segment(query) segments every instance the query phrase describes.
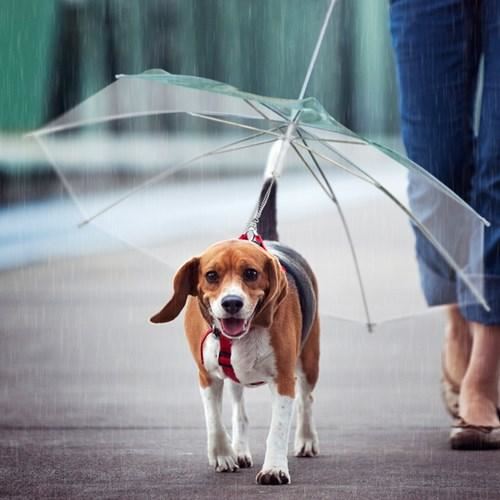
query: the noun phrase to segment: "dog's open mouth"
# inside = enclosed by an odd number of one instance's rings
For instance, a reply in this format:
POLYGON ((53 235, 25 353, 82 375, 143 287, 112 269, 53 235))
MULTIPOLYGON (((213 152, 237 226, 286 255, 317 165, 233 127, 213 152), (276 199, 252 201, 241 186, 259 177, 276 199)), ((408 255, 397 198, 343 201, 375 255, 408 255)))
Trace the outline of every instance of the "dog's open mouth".
POLYGON ((245 332, 247 328, 248 322, 242 319, 231 317, 229 318, 220 319, 220 323, 224 334, 228 336, 235 337, 241 336, 245 332))

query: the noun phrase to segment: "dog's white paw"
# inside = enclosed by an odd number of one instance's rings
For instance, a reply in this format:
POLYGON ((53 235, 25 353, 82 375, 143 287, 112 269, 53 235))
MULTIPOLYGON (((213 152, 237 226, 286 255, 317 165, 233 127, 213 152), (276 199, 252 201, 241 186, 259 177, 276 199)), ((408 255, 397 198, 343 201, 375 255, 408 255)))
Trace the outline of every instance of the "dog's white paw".
POLYGON ((282 468, 272 467, 270 468, 264 468, 257 474, 256 479, 256 483, 263 485, 283 485, 291 483, 291 479, 287 468, 282 468))
POLYGON ((312 436, 308 437, 300 436, 296 436, 294 448, 294 453, 296 457, 313 457, 319 455, 319 442, 318 438, 316 434, 312 436))
POLYGON ((213 464, 216 472, 235 472, 239 470, 237 458, 235 455, 231 454, 232 455, 220 455, 216 456, 213 464))
POLYGON ((242 468, 249 468, 253 466, 253 462, 252 457, 249 451, 244 452, 236 450, 237 462, 239 467, 242 468))
POLYGON ((235 472, 239 469, 238 460, 237 456, 230 447, 226 446, 218 450, 214 450, 208 454, 209 464, 214 467, 216 472, 235 472))
POLYGON ((225 434, 216 436, 214 440, 209 439, 208 446, 208 456, 209 464, 214 467, 216 472, 235 472, 239 469, 237 457, 232 447, 225 434))

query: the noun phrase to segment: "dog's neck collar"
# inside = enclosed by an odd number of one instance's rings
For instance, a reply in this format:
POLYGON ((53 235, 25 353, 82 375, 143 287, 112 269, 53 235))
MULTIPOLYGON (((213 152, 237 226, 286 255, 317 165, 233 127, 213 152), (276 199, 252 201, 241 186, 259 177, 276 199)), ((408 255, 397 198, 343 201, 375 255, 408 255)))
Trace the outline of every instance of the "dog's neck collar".
POLYGON ((242 240, 246 240, 254 243, 258 245, 265 250, 268 251, 264 243, 264 241, 262 237, 256 231, 252 230, 248 230, 247 232, 241 234, 238 239, 242 240))

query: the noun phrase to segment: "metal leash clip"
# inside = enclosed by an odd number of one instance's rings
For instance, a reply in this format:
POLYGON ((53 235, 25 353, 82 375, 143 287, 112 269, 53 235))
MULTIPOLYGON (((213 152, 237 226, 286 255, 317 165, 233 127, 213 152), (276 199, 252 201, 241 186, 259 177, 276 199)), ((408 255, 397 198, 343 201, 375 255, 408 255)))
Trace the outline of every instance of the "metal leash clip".
POLYGON ((257 229, 257 222, 254 218, 250 223, 245 233, 246 236, 248 241, 253 242, 257 242, 257 238, 258 234, 257 229))

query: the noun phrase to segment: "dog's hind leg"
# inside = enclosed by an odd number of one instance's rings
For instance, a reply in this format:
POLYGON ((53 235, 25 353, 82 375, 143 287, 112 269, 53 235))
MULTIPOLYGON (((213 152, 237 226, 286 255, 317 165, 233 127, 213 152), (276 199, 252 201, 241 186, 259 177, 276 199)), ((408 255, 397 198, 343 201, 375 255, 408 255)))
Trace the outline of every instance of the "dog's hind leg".
POLYGON ((213 379, 207 387, 199 387, 203 402, 205 414, 207 433, 207 445, 209 464, 215 467, 216 472, 237 471, 239 468, 236 456, 231 445, 229 437, 224 427, 222 420, 222 404, 223 380, 213 379))
POLYGON ((231 381, 229 384, 233 401, 232 406, 232 446, 237 458, 237 462, 240 468, 247 468, 253 466, 252 458, 249 447, 248 430, 248 418, 245 410, 243 393, 244 389, 243 385, 231 381))
POLYGON ((295 456, 302 457, 312 457, 319 455, 319 441, 313 418, 312 409, 313 399, 312 392, 318 379, 319 361, 319 321, 316 319, 309 337, 305 344, 296 368, 297 381, 296 388, 296 428, 294 450, 295 456))
POLYGON ((297 369, 297 385, 296 408, 296 428, 294 448, 295 457, 312 457, 319 455, 319 441, 312 414, 312 404, 313 402, 312 389, 305 376, 300 366, 297 369))

